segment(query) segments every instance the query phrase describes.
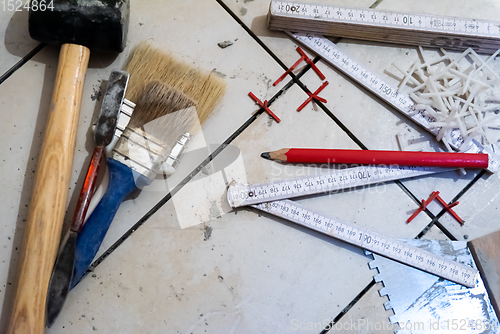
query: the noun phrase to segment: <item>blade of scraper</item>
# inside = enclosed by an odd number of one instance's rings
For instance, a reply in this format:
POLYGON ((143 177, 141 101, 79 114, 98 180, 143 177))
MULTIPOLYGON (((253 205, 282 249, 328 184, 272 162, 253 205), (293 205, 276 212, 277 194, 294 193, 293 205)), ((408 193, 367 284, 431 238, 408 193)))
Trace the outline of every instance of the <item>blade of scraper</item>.
POLYGON ((114 70, 110 75, 107 88, 102 101, 101 108, 97 124, 96 126, 95 137, 96 146, 107 146, 111 141, 115 132, 117 122, 121 107, 122 106, 129 78, 129 76, 127 72, 120 70, 114 70))

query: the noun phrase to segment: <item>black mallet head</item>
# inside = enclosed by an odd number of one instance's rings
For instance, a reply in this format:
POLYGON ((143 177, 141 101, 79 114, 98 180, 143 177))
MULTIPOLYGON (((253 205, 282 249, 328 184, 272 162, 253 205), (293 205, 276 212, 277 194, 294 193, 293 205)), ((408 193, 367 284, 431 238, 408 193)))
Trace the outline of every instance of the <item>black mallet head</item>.
POLYGON ((61 44, 70 43, 85 46, 92 50, 120 52, 124 49, 126 41, 128 28, 130 5, 130 0, 53 0, 51 8, 45 7, 42 11, 40 6, 31 6, 29 14, 29 31, 32 38, 39 41, 51 44, 61 44))

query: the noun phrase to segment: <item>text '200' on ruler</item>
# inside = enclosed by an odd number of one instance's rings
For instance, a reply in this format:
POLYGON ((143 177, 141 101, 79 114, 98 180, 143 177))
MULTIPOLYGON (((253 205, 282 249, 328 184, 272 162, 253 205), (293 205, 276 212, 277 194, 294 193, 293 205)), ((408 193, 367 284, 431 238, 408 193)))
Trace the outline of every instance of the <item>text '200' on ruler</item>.
POLYGON ((483 20, 405 13, 400 13, 388 11, 320 5, 285 1, 272 1, 270 7, 268 18, 269 29, 286 30, 358 39, 419 46, 440 47, 457 50, 464 50, 472 46, 477 52, 488 53, 495 52, 500 46, 500 27, 499 22, 483 20))

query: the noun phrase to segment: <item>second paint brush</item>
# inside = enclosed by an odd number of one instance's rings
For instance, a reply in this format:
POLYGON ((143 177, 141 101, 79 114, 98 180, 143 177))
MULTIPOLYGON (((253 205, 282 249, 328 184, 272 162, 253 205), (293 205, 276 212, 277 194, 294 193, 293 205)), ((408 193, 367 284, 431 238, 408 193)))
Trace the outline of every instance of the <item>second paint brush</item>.
POLYGON ((197 114, 194 102, 179 91, 158 82, 153 82, 146 87, 137 104, 129 124, 113 150, 112 156, 106 160, 109 172, 109 184, 105 194, 86 222, 78 236, 75 254, 75 268, 72 286, 76 285, 85 273, 94 258, 115 215, 121 203, 129 194, 150 184, 160 170, 163 163, 178 138, 186 132, 192 132, 197 124, 197 114))

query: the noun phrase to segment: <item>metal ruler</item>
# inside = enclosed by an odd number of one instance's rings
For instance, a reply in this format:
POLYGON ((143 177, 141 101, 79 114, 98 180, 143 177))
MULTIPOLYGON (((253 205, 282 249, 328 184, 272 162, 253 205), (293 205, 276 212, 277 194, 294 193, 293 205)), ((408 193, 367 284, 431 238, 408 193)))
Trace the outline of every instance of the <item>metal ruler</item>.
POLYGON ((230 205, 233 207, 243 206, 265 202, 323 193, 336 191, 344 189, 383 183, 395 180, 449 171, 453 168, 422 167, 404 166, 360 166, 356 167, 338 170, 320 175, 314 176, 309 176, 267 183, 251 185, 234 185, 229 188, 227 197, 230 205))
MULTIPOLYGON (((286 32, 293 38, 319 55, 328 63, 332 65, 390 105, 420 125, 434 135, 438 135, 440 128, 436 127, 430 127, 429 124, 437 120, 423 110, 415 110, 415 104, 408 94, 404 93, 398 93, 396 88, 393 87, 374 73, 369 70, 360 63, 344 52, 334 43, 324 37, 307 34, 295 33, 286 32)), ((452 131, 448 139, 450 146, 457 150, 461 150, 470 153, 488 153, 489 157, 489 163, 488 170, 493 173, 500 169, 500 156, 494 152, 494 147, 484 147, 474 139, 467 148, 462 147, 464 140, 458 128, 452 131)))
POLYGON ((424 250, 407 244, 402 241, 382 235, 361 227, 354 226, 323 214, 313 211, 301 205, 289 200, 274 201, 251 206, 258 209, 280 217, 330 236, 348 243, 365 249, 394 260, 422 270, 468 287, 474 287, 478 280, 478 271, 474 268, 424 250))
POLYGON ((499 22, 483 20, 403 13, 370 9, 353 8, 284 1, 271 1, 268 17, 268 25, 270 29, 283 30, 288 30, 359 39, 418 46, 439 47, 457 50, 464 50, 471 46, 478 52, 493 53, 500 47, 500 26, 499 22))

